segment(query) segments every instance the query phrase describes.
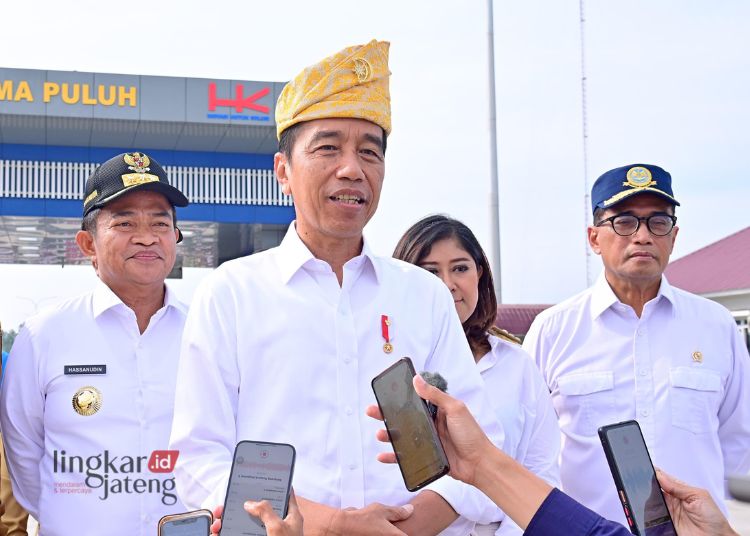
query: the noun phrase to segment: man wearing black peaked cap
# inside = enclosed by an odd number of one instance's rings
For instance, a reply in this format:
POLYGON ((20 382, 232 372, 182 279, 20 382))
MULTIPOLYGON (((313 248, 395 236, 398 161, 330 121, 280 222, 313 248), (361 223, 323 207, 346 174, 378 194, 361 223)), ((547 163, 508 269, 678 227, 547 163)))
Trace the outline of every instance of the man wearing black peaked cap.
POLYGON ((142 152, 121 154, 100 165, 87 180, 84 194, 82 228, 75 237, 80 250, 90 259, 99 279, 94 290, 30 317, 16 339, 2 387, 0 417, 14 492, 18 502, 40 521, 41 535, 152 535, 161 516, 186 510, 177 497, 172 473, 177 453, 167 451, 180 340, 187 311, 164 282, 174 265, 180 233, 176 226, 175 207, 189 204, 183 193, 170 185, 165 172, 155 160, 142 152))
POLYGON ((675 209, 679 204, 673 192, 671 175, 659 166, 635 163, 608 171, 598 178, 591 191, 593 223, 588 229, 589 245, 602 259, 605 270, 593 287, 541 313, 532 325, 523 346, 534 357, 550 389, 562 429, 561 478, 564 491, 604 517, 627 524, 597 433, 601 426, 632 419, 638 420, 655 465, 684 481, 708 490, 725 513, 724 482, 726 475, 750 471, 750 357, 729 311, 719 304, 671 286, 663 274, 677 236, 675 209))

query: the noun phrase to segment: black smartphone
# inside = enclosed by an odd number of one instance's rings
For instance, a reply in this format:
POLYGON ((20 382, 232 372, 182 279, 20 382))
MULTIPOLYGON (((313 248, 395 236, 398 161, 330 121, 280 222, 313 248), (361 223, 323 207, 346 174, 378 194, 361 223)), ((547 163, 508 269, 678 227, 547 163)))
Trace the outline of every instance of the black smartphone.
POLYGON ((665 501, 647 448, 637 421, 631 420, 602 427, 598 431, 606 456, 631 532, 636 535, 645 536, 668 536, 677 534, 665 501))
POLYGON ((259 519, 247 513, 242 505, 248 500, 258 501, 267 500, 282 520, 287 514, 296 453, 293 445, 258 441, 240 441, 236 446, 225 500, 220 534, 226 536, 242 535, 255 536, 266 536, 265 528, 259 519))
POLYGON ((378 404, 384 419, 384 423, 394 450, 406 487, 410 491, 416 491, 449 472, 449 463, 426 403, 414 390, 412 381, 416 373, 412 363, 408 357, 404 357, 395 363, 372 380, 372 387, 378 404))
POLYGON ((158 525, 158 536, 209 536, 210 526, 213 520, 212 513, 208 510, 197 510, 195 511, 171 515, 167 515, 161 518, 158 525))

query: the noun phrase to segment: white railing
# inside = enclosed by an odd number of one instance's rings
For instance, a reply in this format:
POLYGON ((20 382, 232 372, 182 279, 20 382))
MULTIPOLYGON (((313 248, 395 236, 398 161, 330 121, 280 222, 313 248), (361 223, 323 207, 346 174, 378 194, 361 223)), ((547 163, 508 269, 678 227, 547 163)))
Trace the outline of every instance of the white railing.
MULTIPOLYGON (((241 204, 291 206, 292 201, 290 197, 283 195, 272 170, 258 169, 218 168, 186 166, 165 166, 170 183, 183 192, 191 202, 200 203, 241 204)), ((0 160, 0 197, 59 199, 83 199, 85 181, 96 168, 96 164, 84 163, 8 160, 0 160)))

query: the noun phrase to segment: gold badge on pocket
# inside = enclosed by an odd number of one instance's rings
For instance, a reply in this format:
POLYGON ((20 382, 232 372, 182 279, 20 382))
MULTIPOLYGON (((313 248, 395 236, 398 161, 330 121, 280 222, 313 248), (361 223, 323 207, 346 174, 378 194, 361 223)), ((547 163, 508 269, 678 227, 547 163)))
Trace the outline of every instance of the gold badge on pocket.
POLYGON ((694 351, 692 354, 692 358, 694 362, 701 363, 702 363, 703 359, 703 355, 702 352, 698 351, 694 351))
POLYGON ((102 394, 98 389, 92 386, 86 386, 79 389, 74 395, 72 399, 72 404, 73 408, 79 415, 86 416, 90 416, 96 413, 100 410, 102 403, 102 394))

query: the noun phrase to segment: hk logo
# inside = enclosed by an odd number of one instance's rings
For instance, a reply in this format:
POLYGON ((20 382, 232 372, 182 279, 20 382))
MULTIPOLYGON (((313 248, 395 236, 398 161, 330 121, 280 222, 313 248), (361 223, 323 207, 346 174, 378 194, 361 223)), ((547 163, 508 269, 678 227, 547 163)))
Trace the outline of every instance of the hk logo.
POLYGON ((179 450, 154 450, 151 454, 148 463, 148 469, 154 473, 169 473, 173 472, 179 453, 179 450))
POLYGON ((217 90, 215 82, 209 83, 208 107, 211 112, 215 111, 217 107, 233 107, 237 113, 241 113, 244 109, 248 109, 263 113, 268 114, 270 110, 268 106, 257 104, 256 101, 269 94, 271 90, 267 87, 262 89, 246 97, 244 95, 244 88, 242 84, 236 84, 235 89, 235 99, 227 99, 217 98, 216 94, 217 90))

